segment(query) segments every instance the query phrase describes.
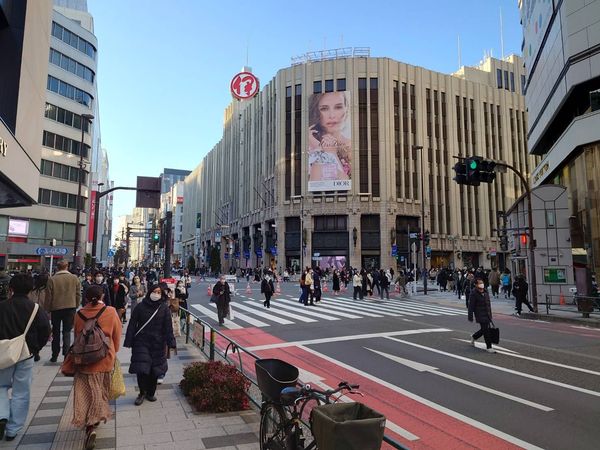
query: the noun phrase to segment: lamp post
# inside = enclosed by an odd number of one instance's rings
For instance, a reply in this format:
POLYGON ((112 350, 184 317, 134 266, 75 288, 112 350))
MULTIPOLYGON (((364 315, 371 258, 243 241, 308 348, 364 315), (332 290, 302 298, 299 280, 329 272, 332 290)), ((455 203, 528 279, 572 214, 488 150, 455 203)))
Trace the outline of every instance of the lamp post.
POLYGON ((300 260, 300 270, 302 274, 304 270, 303 250, 304 244, 303 216, 304 214, 303 201, 304 197, 302 195, 290 196, 290 200, 300 199, 301 210, 300 213, 300 240, 299 238, 300 244, 299 248, 300 252, 299 254, 300 260))
MULTIPOLYGON (((97 258, 96 254, 97 244, 97 239, 99 216, 99 207, 100 199, 98 196, 100 193, 100 189, 105 183, 98 183, 97 188, 98 186, 98 191, 97 191, 93 207, 94 207, 94 227, 92 243, 92 268, 96 270, 97 264, 97 258)), ((102 243, 101 245, 101 252, 102 250, 102 243)))
POLYGON ((74 253, 73 262, 74 268, 76 271, 81 264, 80 253, 80 225, 81 203, 81 194, 84 163, 83 164, 84 142, 84 135, 86 124, 90 123, 95 117, 91 114, 81 114, 81 139, 79 151, 80 155, 79 161, 78 184, 78 189, 76 209, 75 239, 74 246, 74 253))
POLYGON ((421 186, 421 227, 422 249, 422 263, 423 285, 423 289, 424 295, 427 295, 427 283, 426 260, 426 245, 424 237, 425 229, 425 219, 424 186, 424 182, 425 178, 423 162, 424 157, 423 150, 423 146, 413 146, 413 150, 419 150, 420 152, 421 186))

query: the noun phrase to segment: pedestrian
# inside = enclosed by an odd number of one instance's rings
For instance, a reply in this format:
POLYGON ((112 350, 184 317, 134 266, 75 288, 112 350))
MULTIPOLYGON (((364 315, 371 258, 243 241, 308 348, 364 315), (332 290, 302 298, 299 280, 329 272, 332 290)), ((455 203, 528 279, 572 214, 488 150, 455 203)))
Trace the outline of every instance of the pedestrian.
POLYGON ((510 272, 507 268, 505 270, 500 277, 501 282, 502 286, 502 291, 505 295, 505 299, 509 298, 511 294, 511 277, 510 272))
POLYGON ((491 304, 489 294, 485 289, 485 285, 484 280, 480 278, 476 278, 474 284, 475 286, 469 296, 468 320, 472 323, 474 315, 476 322, 480 325, 480 329, 471 336, 471 345, 475 346, 475 341, 483 335, 486 345, 486 351, 489 353, 496 353, 492 346, 489 329, 492 318, 491 304))
MULTIPOLYGON (((38 304, 40 309, 45 313, 50 321, 50 315, 46 312, 45 308, 45 304, 47 284, 49 277, 48 273, 43 273, 38 275, 34 282, 34 287, 28 296, 33 302, 38 304)), ((34 352, 34 363, 40 360, 39 352, 34 352)))
POLYGON ((304 297, 304 306, 308 306, 310 300, 310 305, 314 307, 314 287, 313 272, 312 268, 307 268, 306 277, 305 275, 304 285, 307 287, 306 294, 304 297))
POLYGON ((50 326, 46 312, 29 299, 28 295, 33 287, 33 281, 31 277, 25 274, 15 274, 8 283, 7 290, 7 299, 0 301, 0 359, 9 353, 2 341, 17 338, 25 333, 25 340, 31 355, 14 363, 0 366, 0 440, 12 441, 23 428, 29 411, 30 393, 34 364, 33 355, 38 354, 47 342, 50 332, 50 326), (9 390, 12 391, 9 401, 9 390))
POLYGON ((103 273, 99 270, 94 273, 93 279, 93 285, 99 286, 103 289, 104 297, 104 303, 109 306, 113 306, 110 300, 110 295, 109 291, 108 286, 105 282, 105 277, 103 273))
POLYGON ((353 299, 356 300, 358 296, 361 301, 363 299, 362 280, 362 276, 357 272, 359 271, 355 271, 352 281, 353 283, 353 299))
POLYGON ((83 281, 81 282, 82 288, 82 306, 85 306, 86 297, 85 293, 88 287, 90 287, 93 283, 93 278, 92 273, 89 271, 85 273, 85 277, 83 281))
POLYGON ((386 295, 386 299, 390 300, 389 299, 389 288, 390 282, 385 272, 384 272, 382 268, 379 273, 380 294, 380 298, 383 299, 384 295, 384 291, 386 295))
POLYGON ((366 272, 366 294, 367 292, 370 298, 373 294, 373 284, 374 280, 372 275, 371 270, 370 270, 366 272))
POLYGON ((186 268, 183 272, 183 274, 180 279, 184 282, 184 286, 186 289, 190 289, 192 286, 191 280, 192 282, 192 280, 187 269, 186 268))
POLYGON ((373 269, 372 278, 372 286, 376 287, 378 292, 378 296, 379 294, 382 299, 381 281, 380 278, 380 273, 377 269, 373 269))
POLYGON ((113 277, 112 281, 109 281, 109 293, 111 304, 117 311, 123 324, 127 322, 126 317, 127 295, 129 291, 129 288, 125 282, 124 278, 121 273, 117 276, 113 277))
POLYGON ((57 362, 58 356, 61 350, 61 333, 62 335, 62 356, 66 356, 71 345, 71 334, 76 308, 80 306, 82 290, 80 281, 76 275, 72 274, 68 271, 68 261, 62 260, 57 263, 57 271, 55 275, 48 279, 45 306, 47 311, 51 313, 52 337, 52 351, 51 362, 57 362))
POLYGON ((306 271, 303 271, 300 277, 300 279, 299 283, 301 292, 299 300, 299 303, 305 303, 306 299, 308 295, 308 288, 306 284, 306 271))
POLYGON ((129 373, 136 374, 139 392, 134 404, 138 406, 146 400, 152 402, 156 401, 155 393, 159 378, 164 377, 168 369, 166 348, 176 349, 176 341, 173 334, 172 321, 168 303, 164 303, 162 289, 155 284, 149 288, 146 296, 138 306, 133 310, 127 330, 124 347, 131 348, 131 362, 129 368, 129 373))
POLYGON ((189 294, 186 286, 183 279, 180 279, 177 283, 175 289, 175 297, 178 301, 178 305, 184 309, 188 310, 188 306, 187 301, 189 294))
POLYGON ((230 309, 231 294, 229 284, 225 282, 225 278, 222 274, 213 288, 212 292, 216 299, 217 308, 219 325, 224 325, 224 319, 229 315, 230 309))
POLYGON ((130 309, 132 314, 136 306, 142 301, 146 294, 147 290, 145 284, 141 280, 139 276, 134 276, 132 284, 128 294, 130 301, 130 309))
POLYGON ((321 280, 322 274, 321 270, 318 266, 314 271, 313 275, 314 297, 315 302, 318 303, 321 301, 322 291, 321 280))
POLYGON ((475 278, 472 272, 469 272, 465 278, 463 280, 462 290, 464 297, 465 295, 465 301, 466 307, 468 310, 469 306, 469 297, 474 287, 474 284, 475 278))
POLYGON ((332 282, 332 290, 334 294, 335 295, 339 295, 340 289, 340 277, 339 272, 336 268, 333 273, 332 282))
POLYGON ((406 277, 404 271, 400 270, 399 269, 398 275, 395 281, 396 284, 398 284, 399 290, 400 295, 405 296, 408 294, 406 286, 406 277))
POLYGON ((77 345, 77 339, 84 331, 84 327, 88 321, 97 319, 97 324, 108 339, 108 348, 105 356, 97 361, 87 365, 75 367, 73 386, 73 415, 72 424, 78 428, 84 428, 86 434, 85 449, 94 449, 96 437, 95 428, 102 422, 106 423, 112 416, 109 399, 111 384, 111 374, 114 368, 116 355, 120 348, 122 328, 121 321, 115 309, 107 306, 103 303, 104 293, 102 287, 96 285, 89 287, 86 291, 86 305, 76 314, 74 323, 75 349, 77 345))
POLYGON ((530 312, 534 312, 533 308, 528 300, 528 284, 526 280, 524 275, 520 274, 515 277, 515 280, 512 287, 512 293, 515 298, 515 303, 516 315, 521 315, 522 308, 522 304, 525 304, 528 308, 530 312))
POLYGON ((263 306, 270 309, 270 301, 275 289, 274 286, 273 281, 270 275, 266 274, 263 279, 261 283, 261 293, 263 293, 265 297, 265 301, 263 302, 263 306))
POLYGON ((497 268, 493 268, 490 272, 488 277, 493 297, 497 298, 499 293, 500 279, 500 274, 497 268))

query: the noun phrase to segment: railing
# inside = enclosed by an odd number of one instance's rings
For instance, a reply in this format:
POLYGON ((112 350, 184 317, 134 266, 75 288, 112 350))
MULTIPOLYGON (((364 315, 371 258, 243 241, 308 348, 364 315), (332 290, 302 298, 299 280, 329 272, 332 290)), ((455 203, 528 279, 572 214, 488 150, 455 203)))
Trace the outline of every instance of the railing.
POLYGON ((551 310, 572 312, 573 313, 582 313, 584 318, 590 318, 590 314, 600 316, 600 297, 576 295, 552 294, 546 294, 545 297, 546 314, 550 314, 551 310))
MULTIPOLYGON (((254 369, 254 361, 260 357, 237 343, 188 310, 181 307, 178 309, 185 315, 185 324, 184 328, 186 341, 187 345, 191 340, 212 362, 218 356, 228 363, 234 365, 237 369, 251 384, 250 392, 247 393, 249 400, 259 408, 261 407, 262 397, 253 370, 249 371, 247 366, 244 365, 244 359, 250 359, 252 369, 254 369), (228 344, 223 352, 216 344, 217 336, 223 339, 228 344), (238 353, 237 363, 230 359, 230 350, 232 354, 238 353), (200 333, 195 334, 191 329, 193 325, 198 325, 200 333), (206 340, 207 330, 209 331, 209 341, 206 340)), ((383 440, 393 448, 403 450, 408 450, 408 448, 385 434, 383 440)), ((310 430, 310 425, 305 423, 306 427, 310 430)))

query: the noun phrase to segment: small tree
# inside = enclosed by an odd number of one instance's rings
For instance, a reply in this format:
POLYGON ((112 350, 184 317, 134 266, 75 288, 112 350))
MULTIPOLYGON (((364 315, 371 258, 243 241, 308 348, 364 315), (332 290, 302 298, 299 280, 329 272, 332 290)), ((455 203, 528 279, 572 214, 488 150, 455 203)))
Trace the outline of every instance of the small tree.
POLYGON ((187 263, 187 267, 190 272, 194 272, 196 268, 196 264, 195 259, 193 256, 189 256, 187 263))

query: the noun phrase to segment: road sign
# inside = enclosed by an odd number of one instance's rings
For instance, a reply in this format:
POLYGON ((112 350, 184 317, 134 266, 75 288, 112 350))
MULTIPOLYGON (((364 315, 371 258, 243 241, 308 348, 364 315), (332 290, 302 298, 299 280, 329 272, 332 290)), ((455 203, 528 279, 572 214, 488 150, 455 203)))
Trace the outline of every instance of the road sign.
POLYGON ((319 256, 319 257, 316 256, 311 259, 314 261, 321 261, 322 259, 323 258, 319 256))
POLYGON ((256 255, 258 258, 262 258, 263 254, 262 255, 262 250, 263 249, 259 248, 255 250, 256 255))
POLYGON ((111 248, 110 250, 109 248, 108 255, 106 256, 110 257, 114 257, 115 253, 115 250, 111 248))
POLYGON ((65 247, 39 247, 34 251, 38 255, 53 255, 64 256, 68 254, 69 250, 65 247))
POLYGON ((272 256, 277 256, 277 247, 273 246, 274 247, 271 247, 270 251, 272 256))
POLYGON ((320 257, 320 253, 315 252, 313 255, 315 257, 320 257))
POLYGON ((248 260, 249 258, 250 260, 250 251, 244 251, 244 258, 248 260))
POLYGON ((391 255, 392 257, 396 257, 398 253, 397 249, 397 245, 395 243, 393 246, 392 244, 392 248, 391 255))
POLYGON ((409 238, 412 239, 417 239, 417 237, 418 233, 409 233, 409 238))

